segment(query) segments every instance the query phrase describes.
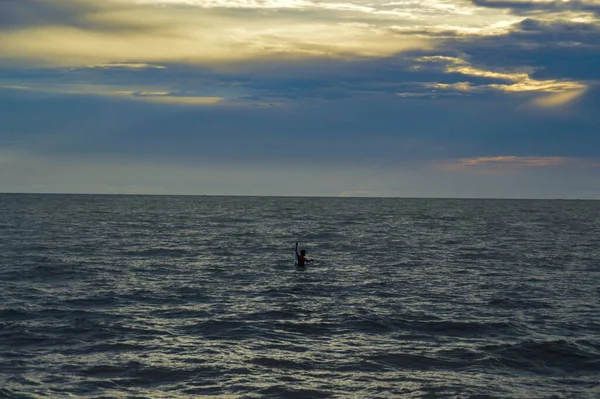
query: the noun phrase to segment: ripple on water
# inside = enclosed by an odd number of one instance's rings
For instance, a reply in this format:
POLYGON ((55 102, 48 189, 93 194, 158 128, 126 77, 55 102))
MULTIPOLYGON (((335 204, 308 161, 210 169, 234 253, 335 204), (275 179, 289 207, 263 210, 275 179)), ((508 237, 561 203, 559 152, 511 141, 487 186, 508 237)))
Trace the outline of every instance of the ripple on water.
POLYGON ((119 397, 144 398, 232 397, 247 398, 391 397, 440 398, 600 398, 596 379, 600 371, 600 308, 597 270, 600 202, 363 199, 110 196, 0 196, 0 227, 2 258, 0 278, 0 398, 119 397), (290 261, 296 239, 319 261, 300 272, 290 261))

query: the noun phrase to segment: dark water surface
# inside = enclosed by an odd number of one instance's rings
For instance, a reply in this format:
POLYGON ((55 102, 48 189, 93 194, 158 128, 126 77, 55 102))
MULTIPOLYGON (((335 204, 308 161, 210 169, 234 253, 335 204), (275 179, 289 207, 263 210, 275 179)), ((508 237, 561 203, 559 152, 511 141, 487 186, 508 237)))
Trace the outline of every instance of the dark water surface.
POLYGON ((366 398, 375 397, 438 398, 600 398, 600 201, 459 200, 126 196, 0 195, 0 398, 80 397, 183 398, 203 397, 366 398), (293 268, 293 246, 297 239, 318 262, 302 271, 293 268))

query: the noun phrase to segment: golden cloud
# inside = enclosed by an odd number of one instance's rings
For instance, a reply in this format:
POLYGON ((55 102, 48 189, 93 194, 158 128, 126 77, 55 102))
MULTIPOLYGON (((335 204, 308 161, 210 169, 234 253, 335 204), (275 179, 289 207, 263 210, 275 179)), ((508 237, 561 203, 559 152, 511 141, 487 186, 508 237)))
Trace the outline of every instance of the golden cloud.
POLYGON ((97 69, 134 69, 132 70, 141 69, 166 69, 166 67, 161 65, 142 63, 104 63, 106 64, 87 65, 86 68, 97 69))
POLYGON ((462 92, 467 92, 474 91, 477 87, 472 85, 468 82, 457 82, 452 84, 434 83, 426 84, 426 87, 437 89, 442 89, 446 90, 450 89, 462 92))
POLYGON ((196 95, 198 96, 182 95, 164 90, 155 89, 150 90, 138 87, 128 88, 118 87, 106 85, 52 85, 38 84, 29 86, 19 85, 0 85, 0 90, 14 90, 40 92, 58 94, 83 95, 118 98, 124 100, 154 103, 201 106, 220 104, 226 100, 222 97, 196 95))
POLYGON ((134 96, 131 98, 138 100, 149 102, 158 103, 174 104, 183 105, 210 105, 217 104, 223 101, 223 98, 219 97, 209 97, 187 96, 154 95, 146 95, 142 96, 134 96))
POLYGON ((415 61, 419 63, 446 63, 445 73, 455 73, 464 75, 506 81, 510 83, 496 83, 484 85, 473 85, 468 82, 459 82, 450 84, 436 83, 428 83, 426 87, 445 90, 451 90, 465 92, 489 89, 512 93, 539 93, 548 95, 534 100, 532 104, 542 107, 555 107, 563 105, 575 99, 585 92, 587 87, 584 83, 567 80, 556 80, 552 79, 540 80, 531 78, 529 73, 520 71, 510 72, 497 72, 473 67, 467 62, 459 58, 443 56, 418 57, 415 61))
POLYGON ((315 21, 307 16, 292 17, 268 15, 258 10, 247 10, 243 13, 194 7, 173 7, 112 1, 81 16, 77 24, 57 23, 53 25, 27 26, 3 32, 0 48, 4 61, 23 62, 59 66, 79 67, 83 66, 140 68, 163 62, 179 62, 199 64, 223 63, 249 59, 261 59, 273 57, 339 57, 356 56, 375 57, 386 56, 405 50, 430 48, 428 40, 403 36, 372 24, 362 23, 350 23, 343 19, 333 17, 328 21, 315 21))

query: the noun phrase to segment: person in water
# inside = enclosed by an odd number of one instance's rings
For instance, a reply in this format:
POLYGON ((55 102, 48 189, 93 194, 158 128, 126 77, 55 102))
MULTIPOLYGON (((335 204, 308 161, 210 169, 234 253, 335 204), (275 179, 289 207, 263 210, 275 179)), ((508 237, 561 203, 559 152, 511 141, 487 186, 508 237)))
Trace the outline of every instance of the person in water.
POLYGON ((297 264, 298 267, 302 267, 306 266, 306 264, 313 261, 313 259, 306 259, 306 250, 302 250, 298 253, 298 244, 296 241, 296 247, 295 249, 298 263, 297 264))

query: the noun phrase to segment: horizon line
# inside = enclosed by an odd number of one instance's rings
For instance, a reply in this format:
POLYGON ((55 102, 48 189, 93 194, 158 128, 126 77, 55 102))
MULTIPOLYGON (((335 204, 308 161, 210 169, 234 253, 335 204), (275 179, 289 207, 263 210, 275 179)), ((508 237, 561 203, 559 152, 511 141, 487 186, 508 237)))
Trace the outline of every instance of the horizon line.
POLYGON ((269 198, 300 198, 309 199, 324 198, 347 199, 409 199, 432 200, 519 200, 542 201, 600 201, 600 198, 588 198, 534 197, 436 197, 404 196, 358 196, 324 195, 272 195, 244 194, 187 194, 141 193, 91 193, 55 192, 0 192, 0 195, 7 195, 56 196, 125 196, 184 197, 236 197, 269 198))

